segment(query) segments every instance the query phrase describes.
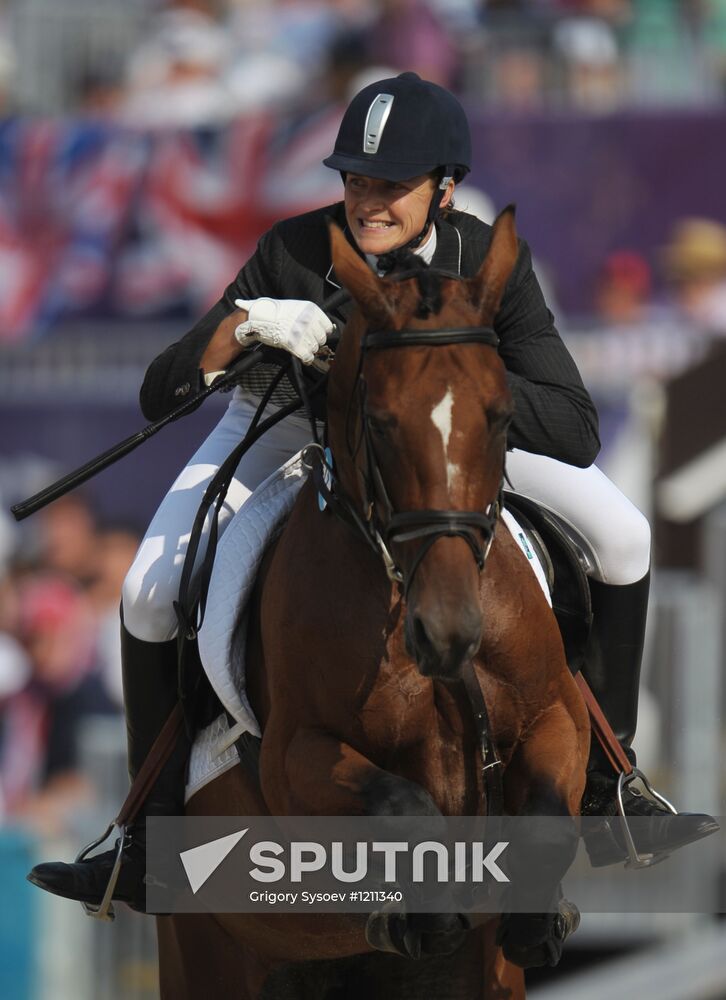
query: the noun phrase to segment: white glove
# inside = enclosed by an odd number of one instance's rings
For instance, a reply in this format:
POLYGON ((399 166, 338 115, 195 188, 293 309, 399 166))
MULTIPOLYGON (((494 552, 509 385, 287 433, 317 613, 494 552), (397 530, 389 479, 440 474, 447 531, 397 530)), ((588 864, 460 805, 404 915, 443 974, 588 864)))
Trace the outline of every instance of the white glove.
POLYGON ((248 311, 248 319, 235 328, 235 338, 244 346, 255 340, 272 347, 284 349, 296 356, 305 364, 311 364, 317 351, 325 344, 328 335, 333 331, 334 325, 322 311, 312 302, 300 300, 277 300, 269 298, 261 298, 254 300, 235 300, 235 306, 248 311))

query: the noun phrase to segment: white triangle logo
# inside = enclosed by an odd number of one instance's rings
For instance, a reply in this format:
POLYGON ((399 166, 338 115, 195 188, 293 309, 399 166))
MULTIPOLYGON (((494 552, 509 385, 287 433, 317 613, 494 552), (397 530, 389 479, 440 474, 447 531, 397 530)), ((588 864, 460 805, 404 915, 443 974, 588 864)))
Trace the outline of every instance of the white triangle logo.
POLYGON ((249 827, 241 831, 212 841, 180 853, 180 857, 186 873, 191 888, 194 895, 199 890, 247 832, 249 827))

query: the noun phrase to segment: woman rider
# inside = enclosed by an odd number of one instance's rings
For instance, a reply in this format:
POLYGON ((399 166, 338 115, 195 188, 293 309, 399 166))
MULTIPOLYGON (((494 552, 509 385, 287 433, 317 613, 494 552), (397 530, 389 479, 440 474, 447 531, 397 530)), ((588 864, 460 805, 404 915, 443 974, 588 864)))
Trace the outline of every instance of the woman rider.
MULTIPOLYGON (((380 267, 378 257, 406 246, 438 268, 466 277, 476 274, 488 246, 491 227, 451 206, 455 186, 470 170, 470 136, 464 110, 451 94, 411 72, 367 86, 354 98, 344 116, 332 155, 323 162, 343 175, 345 201, 277 224, 261 238, 258 248, 210 312, 183 339, 166 350, 151 365, 141 390, 141 406, 148 420, 156 420, 227 367, 252 340, 284 349, 309 365, 333 328, 320 306, 338 287, 332 268, 326 220, 333 217, 372 267, 380 267)), ((649 581, 650 533, 647 520, 592 463, 599 450, 596 412, 574 364, 556 330, 533 271, 528 246, 520 240, 519 256, 494 324, 516 409, 509 433, 508 473, 515 488, 552 508, 574 525, 597 556, 591 579, 598 672, 590 680, 620 740, 628 748, 634 734, 649 581)), ((207 483, 247 429, 276 366, 260 366, 242 377, 224 416, 175 482, 152 521, 122 590, 122 641, 130 774, 135 775, 177 698, 176 597, 190 529, 207 483)), ((258 484, 309 441, 309 425, 295 414, 273 427, 240 462, 219 521, 220 532, 258 484)), ((114 851, 74 864, 53 863, 36 866, 28 877, 40 887, 70 898, 98 904, 108 883, 114 851)), ((710 833, 717 825, 705 815, 674 818, 655 802, 626 789, 625 812, 651 818, 649 851, 667 851, 710 833)), ((147 815, 181 814, 187 745, 181 738, 144 806, 147 815)), ((145 821, 142 816, 130 832, 114 897, 144 909, 145 821)), ((592 755, 585 801, 593 814, 614 812, 615 778, 596 749, 592 755)), ((293 399, 294 389, 284 378, 271 398, 278 407, 293 399)), ((349 303, 333 314, 342 325, 352 307, 349 303)))

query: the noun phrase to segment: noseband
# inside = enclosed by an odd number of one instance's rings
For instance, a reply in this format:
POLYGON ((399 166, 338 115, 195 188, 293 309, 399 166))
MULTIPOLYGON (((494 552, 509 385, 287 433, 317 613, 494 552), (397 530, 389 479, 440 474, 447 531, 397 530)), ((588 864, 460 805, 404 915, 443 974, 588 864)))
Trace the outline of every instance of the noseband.
POLYGON ((416 572, 430 548, 440 537, 461 537, 467 542, 475 559, 479 572, 483 571, 500 514, 503 478, 496 499, 491 502, 485 512, 432 509, 395 512, 382 476, 365 410, 365 381, 362 375, 362 366, 365 355, 374 350, 412 346, 430 347, 477 343, 496 348, 499 340, 491 326, 444 329, 405 329, 397 331, 378 330, 366 332, 361 340, 361 357, 356 378, 356 384, 360 399, 360 413, 367 463, 365 515, 369 533, 383 559, 389 578, 402 585, 407 597, 416 572), (399 569, 390 553, 391 543, 425 539, 414 557, 407 576, 399 569), (383 517, 378 517, 378 507, 383 511, 383 517))

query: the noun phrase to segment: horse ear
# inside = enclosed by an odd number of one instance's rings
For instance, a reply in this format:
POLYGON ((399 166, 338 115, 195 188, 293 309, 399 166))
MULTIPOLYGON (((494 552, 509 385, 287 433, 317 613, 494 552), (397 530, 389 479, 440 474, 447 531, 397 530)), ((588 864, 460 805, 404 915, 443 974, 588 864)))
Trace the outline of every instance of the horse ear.
POLYGON ((494 220, 491 242, 484 260, 476 276, 468 280, 468 290, 471 301, 480 311, 482 321, 491 322, 499 308, 506 284, 514 268, 518 253, 518 247, 515 223, 515 205, 508 205, 494 220))
POLYGON ((329 219, 328 224, 331 248, 331 254, 336 277, 347 290, 360 307, 366 318, 382 325, 392 316, 392 304, 388 301, 391 291, 386 285, 357 254, 348 242, 341 229, 334 221, 329 219))

